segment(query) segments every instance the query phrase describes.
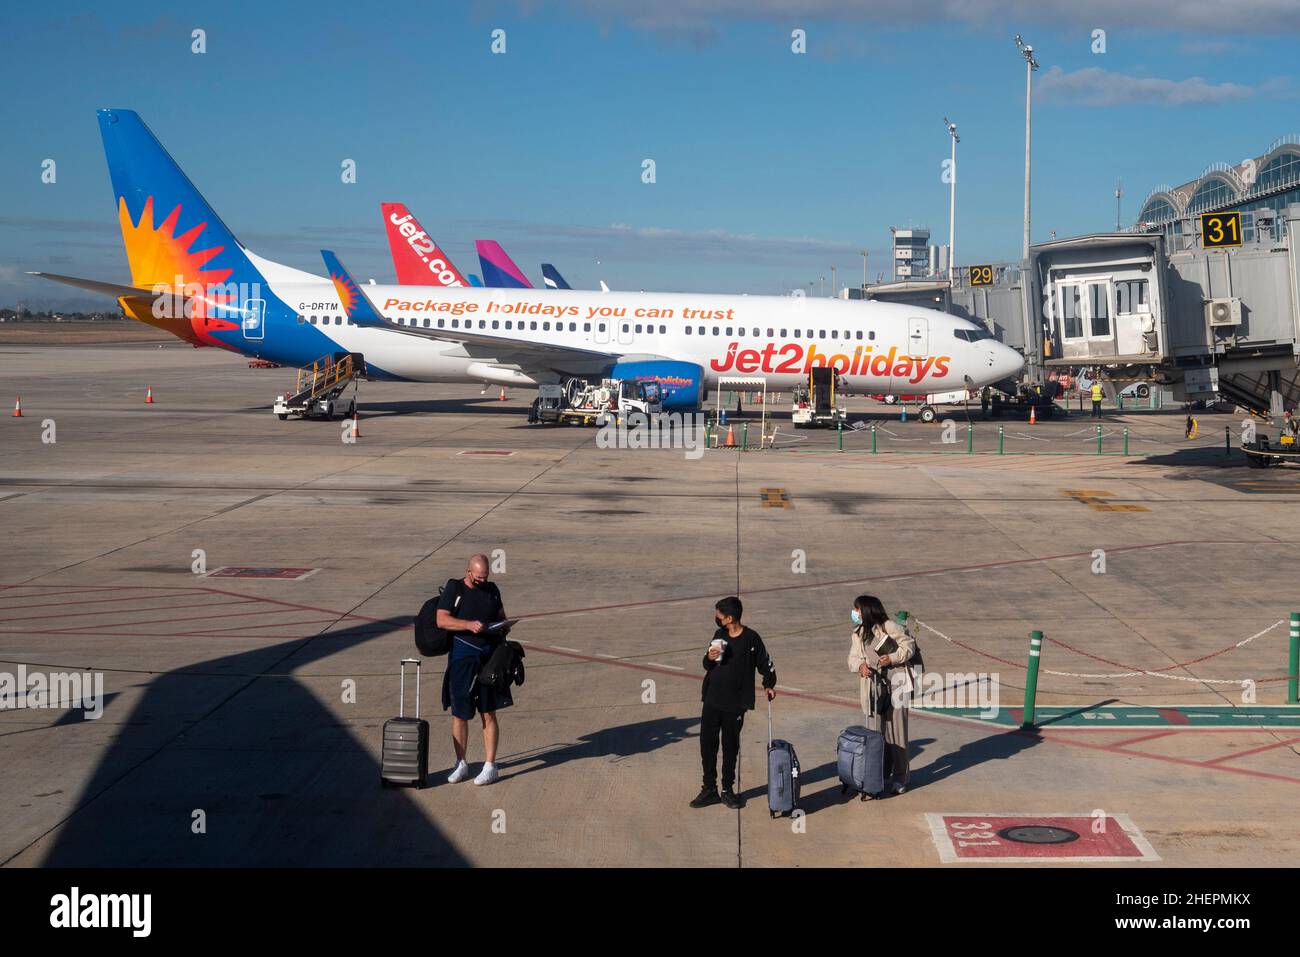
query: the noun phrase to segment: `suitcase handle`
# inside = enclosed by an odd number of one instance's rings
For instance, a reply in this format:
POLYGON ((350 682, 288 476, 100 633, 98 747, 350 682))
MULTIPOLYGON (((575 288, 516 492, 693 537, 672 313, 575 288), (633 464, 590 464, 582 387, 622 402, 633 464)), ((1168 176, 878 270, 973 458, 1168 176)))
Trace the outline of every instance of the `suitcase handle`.
POLYGON ((403 658, 400 663, 399 717, 404 717, 405 667, 407 663, 414 663, 416 671, 416 695, 414 716, 418 721, 419 715, 421 661, 417 658, 403 658))
POLYGON ((773 738, 772 723, 772 701, 769 697, 767 704, 768 704, 768 736, 769 750, 770 750, 773 738))

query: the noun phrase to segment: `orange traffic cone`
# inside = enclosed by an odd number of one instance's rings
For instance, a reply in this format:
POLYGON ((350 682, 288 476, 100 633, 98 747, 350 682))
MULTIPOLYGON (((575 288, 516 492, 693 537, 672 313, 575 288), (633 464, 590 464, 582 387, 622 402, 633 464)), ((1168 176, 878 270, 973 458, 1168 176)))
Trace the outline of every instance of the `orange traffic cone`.
POLYGON ((352 438, 356 439, 361 437, 361 434, 359 424, 359 413, 354 409, 352 438))
POLYGON ((146 404, 153 404, 154 402, 151 386, 148 386, 145 400, 146 404))
POLYGON ((1036 407, 1031 404, 1031 411, 1029 420, 1029 424, 1033 425, 1036 424, 1036 407))
POLYGON ((731 448, 735 447, 734 426, 729 424, 726 439, 723 447, 731 448))
POLYGON ((504 386, 500 388, 499 401, 505 401, 507 397, 506 396, 506 391, 504 386))
POLYGON ((15 406, 12 415, 14 417, 22 417, 21 402, 21 398, 20 396, 16 398, 15 406))

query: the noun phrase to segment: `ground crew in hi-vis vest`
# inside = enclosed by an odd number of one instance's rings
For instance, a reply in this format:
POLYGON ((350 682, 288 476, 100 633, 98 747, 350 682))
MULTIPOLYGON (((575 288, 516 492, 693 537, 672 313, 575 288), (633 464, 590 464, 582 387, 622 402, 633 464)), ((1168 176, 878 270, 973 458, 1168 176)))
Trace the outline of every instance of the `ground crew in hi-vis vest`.
POLYGON ((1096 418, 1101 416, 1101 407, 1103 396, 1103 389, 1099 382, 1095 382, 1091 385, 1092 417, 1096 418))

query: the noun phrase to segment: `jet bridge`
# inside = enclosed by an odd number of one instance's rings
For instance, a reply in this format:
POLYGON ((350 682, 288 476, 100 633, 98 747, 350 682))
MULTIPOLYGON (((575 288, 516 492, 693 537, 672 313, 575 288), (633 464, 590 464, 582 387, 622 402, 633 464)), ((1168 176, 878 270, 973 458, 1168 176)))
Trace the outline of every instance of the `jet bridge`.
POLYGON ((1278 223, 1264 230, 1256 221, 1253 242, 1217 248, 1198 233, 1199 220, 1188 220, 1179 249, 1166 251, 1161 233, 1105 233, 1031 246, 1030 277, 1043 328, 1042 365, 1096 368, 1108 379, 1150 378, 1171 385, 1178 400, 1226 399, 1261 414, 1280 415, 1300 404, 1300 308, 1297 255, 1300 244, 1300 205, 1291 205, 1278 223))

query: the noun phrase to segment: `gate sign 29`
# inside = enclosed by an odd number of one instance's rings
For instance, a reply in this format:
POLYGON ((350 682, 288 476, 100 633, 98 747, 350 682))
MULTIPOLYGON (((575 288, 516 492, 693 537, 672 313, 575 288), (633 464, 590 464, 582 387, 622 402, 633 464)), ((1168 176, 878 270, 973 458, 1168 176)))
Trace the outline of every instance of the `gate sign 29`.
POLYGON ((1243 244, 1241 229, 1241 215, 1239 211, 1218 213, 1201 213, 1201 226, 1202 244, 1204 248, 1239 246, 1243 244))
POLYGON ((971 286, 993 285, 993 270, 991 265, 976 265, 969 267, 969 282, 971 286))

